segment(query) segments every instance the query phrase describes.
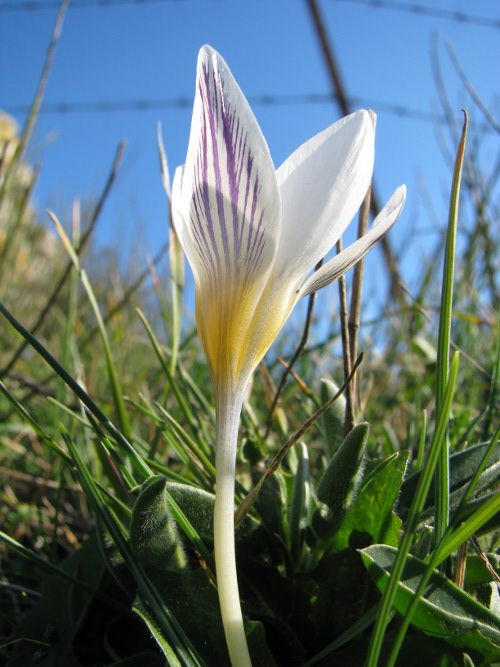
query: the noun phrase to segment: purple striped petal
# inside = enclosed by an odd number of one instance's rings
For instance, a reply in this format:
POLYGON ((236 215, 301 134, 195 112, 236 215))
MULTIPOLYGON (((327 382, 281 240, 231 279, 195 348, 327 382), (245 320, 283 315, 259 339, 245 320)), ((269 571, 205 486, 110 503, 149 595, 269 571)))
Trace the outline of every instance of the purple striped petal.
POLYGON ((193 247, 196 252, 199 274, 215 286, 221 280, 252 280, 270 265, 274 256, 280 221, 280 203, 274 167, 264 138, 247 102, 222 58, 208 46, 199 51, 197 86, 190 140, 183 181, 183 207, 190 229, 193 247))
POLYGON ((182 227, 180 236, 197 279, 200 311, 198 321, 202 340, 207 353, 208 337, 239 337, 228 320, 233 317, 243 326, 260 296, 275 255, 281 224, 281 206, 275 171, 265 140, 245 98, 220 55, 209 47, 203 47, 199 56, 194 110, 187 158, 177 199, 176 228, 182 227))

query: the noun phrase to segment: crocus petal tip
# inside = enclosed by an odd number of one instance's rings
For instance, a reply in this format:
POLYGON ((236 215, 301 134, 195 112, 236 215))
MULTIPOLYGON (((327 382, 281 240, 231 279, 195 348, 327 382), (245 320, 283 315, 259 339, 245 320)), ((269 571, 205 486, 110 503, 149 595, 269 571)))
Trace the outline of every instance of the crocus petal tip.
POLYGON ((218 55, 216 51, 210 45, 206 44, 201 47, 199 51, 198 56, 199 59, 208 58, 212 57, 214 55, 218 55))
POLYGON ((388 218, 392 220, 391 226, 396 222, 404 206, 406 199, 406 194, 407 192, 406 185, 402 184, 393 193, 388 201, 373 223, 373 227, 377 227, 381 224, 387 224, 388 218))

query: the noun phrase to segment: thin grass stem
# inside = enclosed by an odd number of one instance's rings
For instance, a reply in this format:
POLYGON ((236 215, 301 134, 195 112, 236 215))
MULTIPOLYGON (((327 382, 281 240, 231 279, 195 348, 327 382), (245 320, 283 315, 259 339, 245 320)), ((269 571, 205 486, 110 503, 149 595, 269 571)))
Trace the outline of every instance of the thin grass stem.
MULTIPOLYGON (((467 112, 464 112, 465 118, 462 135, 457 151, 451 192, 442 285, 441 305, 439 326, 436 377, 436 422, 440 417, 440 411, 449 375, 449 364, 454 273, 460 187, 467 132, 468 120, 467 112)), ((435 544, 439 543, 447 528, 449 521, 449 439, 447 434, 445 444, 441 451, 436 471, 436 479, 435 483, 436 495, 433 539, 435 544)))

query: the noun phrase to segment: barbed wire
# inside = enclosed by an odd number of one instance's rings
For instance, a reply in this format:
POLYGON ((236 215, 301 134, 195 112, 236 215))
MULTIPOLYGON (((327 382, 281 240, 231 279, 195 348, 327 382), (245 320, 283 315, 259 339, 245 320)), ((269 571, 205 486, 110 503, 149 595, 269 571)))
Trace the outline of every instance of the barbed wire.
MULTIPOLYGON (((44 103, 40 110, 40 114, 53 115, 100 113, 140 112, 178 109, 176 110, 192 109, 193 97, 186 97, 147 99, 114 100, 44 103)), ((372 108, 376 111, 423 122, 446 123, 444 116, 426 110, 413 108, 401 105, 358 97, 350 97, 349 102, 352 107, 372 108)), ((292 106, 326 104, 330 104, 336 99, 332 93, 311 93, 309 94, 295 94, 273 95, 269 94, 249 95, 248 99, 251 106, 269 107, 276 106, 292 106)), ((28 113, 30 109, 30 104, 3 104, 4 110, 15 115, 23 115, 28 113)))
MULTIPOLYGON (((192 110, 193 98, 186 96, 177 98, 151 99, 112 100, 80 102, 57 102, 43 104, 39 112, 42 115, 97 114, 134 112, 138 113, 143 112, 174 110, 192 110)), ((354 109, 359 108, 372 109, 379 114, 384 113, 404 119, 434 124, 447 125, 450 121, 444 114, 428 110, 413 108, 398 104, 353 96, 348 98, 349 105, 354 109)), ((269 94, 251 95, 247 98, 252 107, 295 106, 305 105, 330 104, 337 99, 332 93, 313 93, 305 94, 273 95, 269 94)), ((27 115, 31 108, 29 104, 3 104, 1 109, 13 115, 27 115)), ((488 133, 495 130, 489 123, 471 122, 469 126, 474 127, 484 133, 488 133)))
MULTIPOLYGON (((132 5, 143 6, 153 4, 160 4, 184 2, 186 0, 81 0, 77 1, 73 0, 69 7, 73 9, 101 8, 128 5, 132 5)), ((60 0, 20 0, 17 2, 3 2, 0 0, 0 11, 35 11, 59 8, 60 4, 60 0)))
MULTIPOLYGON (((422 16, 426 16, 466 24, 471 24, 500 30, 500 20, 468 13, 413 3, 405 3, 394 0, 335 0, 335 2, 341 2, 366 6, 377 9, 387 9, 422 16)), ((70 5, 70 9, 105 8, 130 5, 141 6, 156 4, 167 4, 185 2, 185 0, 74 0, 70 5)), ((16 2, 7 2, 0 0, 0 11, 35 11, 60 8, 60 0, 20 0, 16 2)))
POLYGON ((413 3, 403 3, 396 0, 334 0, 337 2, 342 2, 346 4, 355 4, 370 7, 376 9, 386 9, 403 12, 420 16, 427 16, 465 24, 474 24, 483 27, 487 27, 495 29, 500 29, 500 18, 496 19, 489 17, 470 14, 455 10, 446 9, 413 3))

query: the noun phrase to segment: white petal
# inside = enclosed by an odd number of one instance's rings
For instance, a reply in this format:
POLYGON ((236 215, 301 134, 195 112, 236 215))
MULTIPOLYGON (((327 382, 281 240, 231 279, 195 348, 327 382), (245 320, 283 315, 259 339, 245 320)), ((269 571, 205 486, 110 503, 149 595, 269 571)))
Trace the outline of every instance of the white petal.
POLYGON ((249 326, 269 275, 275 255, 281 227, 281 206, 275 171, 265 140, 245 98, 224 61, 217 52, 206 46, 200 50, 198 65, 195 100, 189 145, 185 168, 174 180, 173 203, 175 224, 196 279, 197 312, 198 331, 214 378, 234 381, 248 365, 249 326))
POLYGON ((184 171, 184 166, 179 166, 175 172, 172 187, 171 201, 172 215, 172 220, 174 228, 183 250, 193 271, 195 281, 198 281, 198 275, 196 257, 193 240, 190 232, 190 228, 185 219, 182 207, 182 194, 184 171))
POLYGON ((310 277, 300 289, 300 297, 312 293, 336 280, 366 254, 387 232, 397 220, 403 208, 406 195, 406 188, 403 184, 397 189, 379 214, 368 232, 355 242, 346 248, 310 277))
POLYGON ((368 111, 359 111, 337 122, 304 144, 287 159, 277 172, 282 204, 283 228, 275 264, 276 274, 285 273, 292 280, 306 275, 314 266, 336 243, 360 206, 371 180, 374 158, 374 131, 368 111))
POLYGON ((266 143, 252 111, 226 64, 219 54, 206 45, 199 53, 195 101, 189 145, 182 185, 182 198, 181 209, 185 223, 189 224, 194 253, 192 258, 196 263, 201 282, 208 281, 216 290, 221 281, 245 280, 252 281, 268 270, 274 257, 281 223, 280 202, 274 167, 266 143))

